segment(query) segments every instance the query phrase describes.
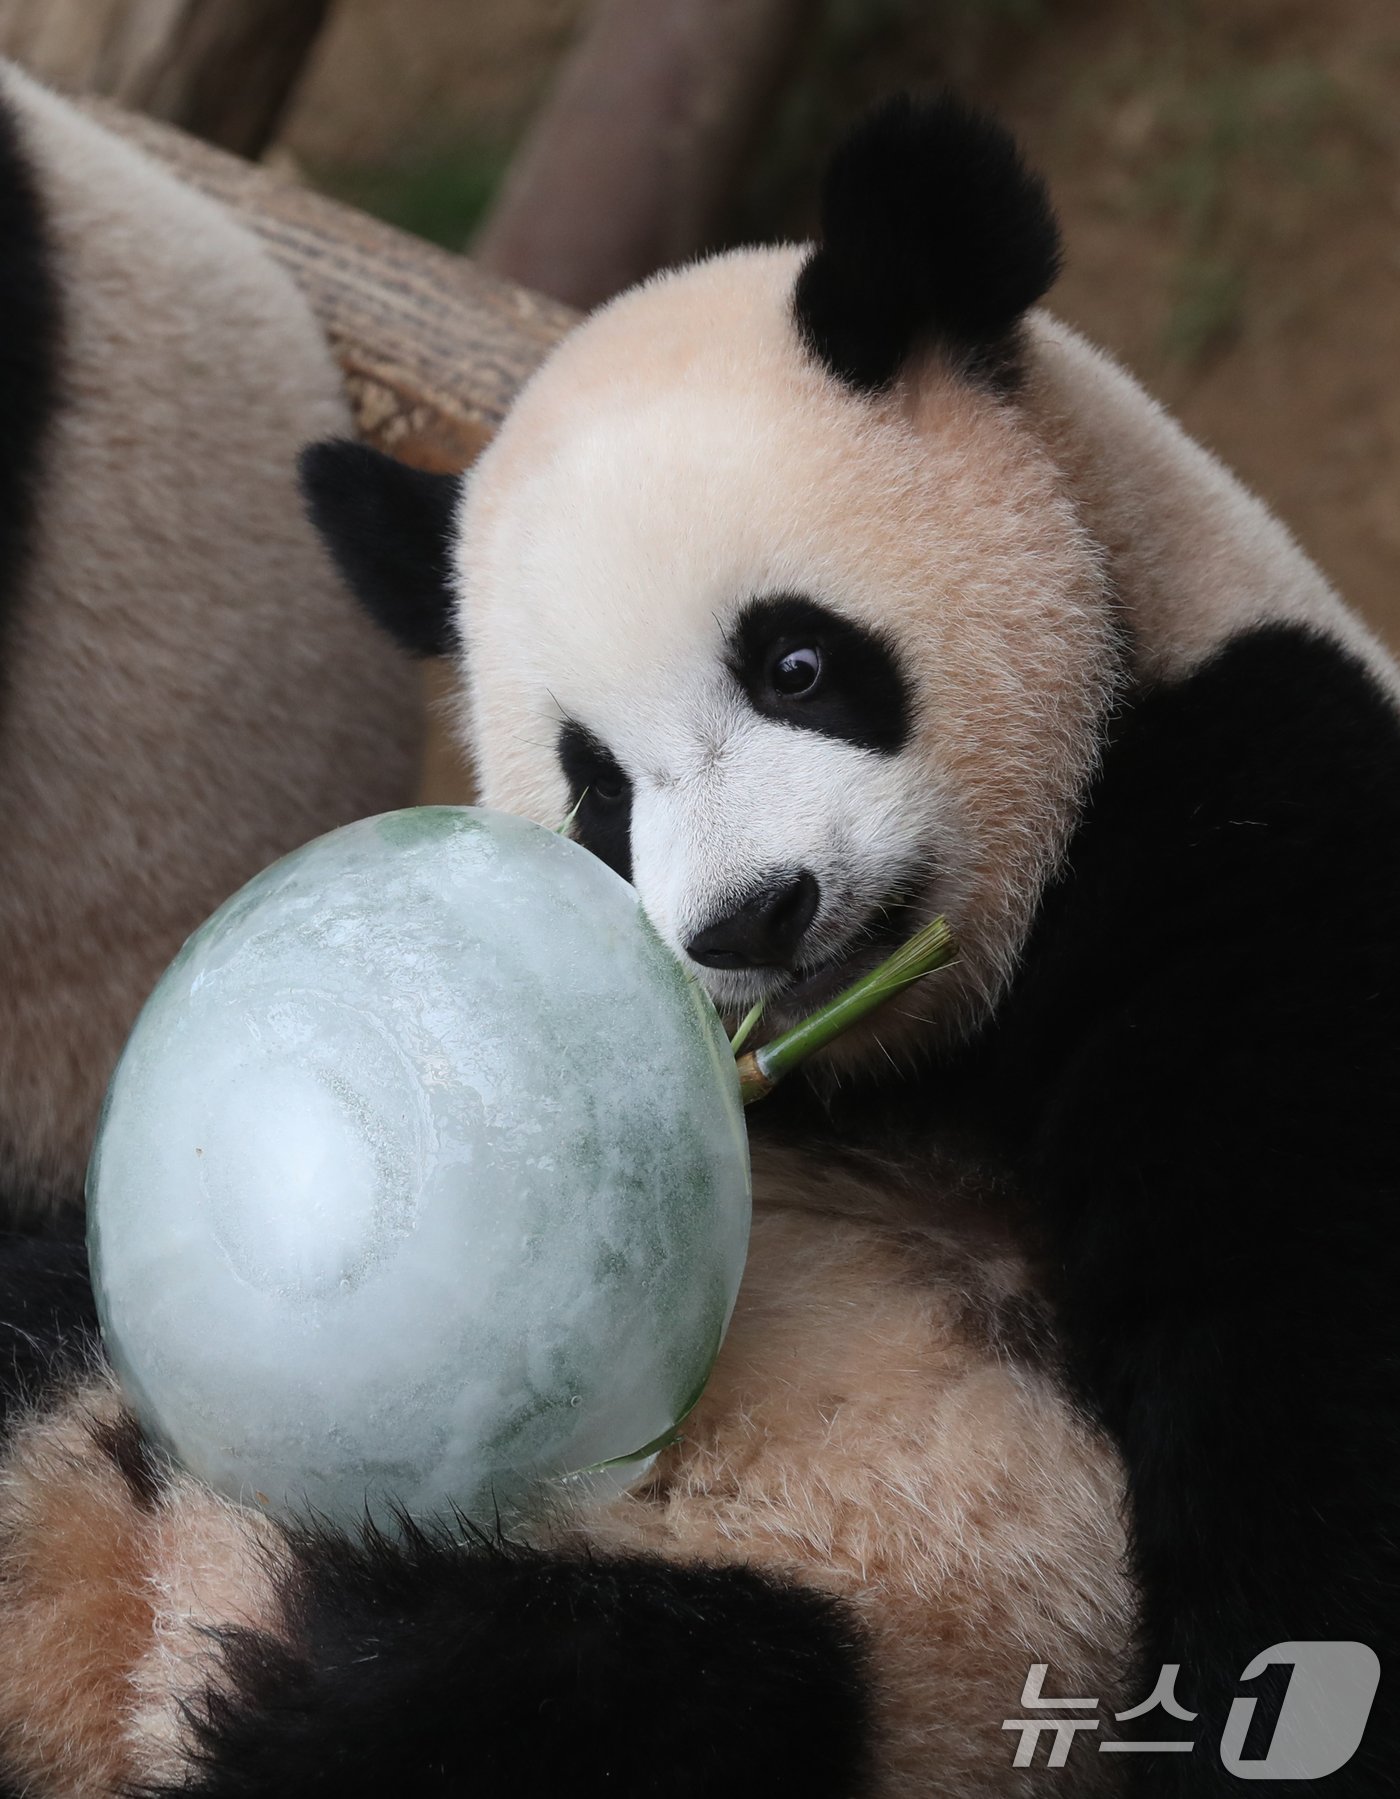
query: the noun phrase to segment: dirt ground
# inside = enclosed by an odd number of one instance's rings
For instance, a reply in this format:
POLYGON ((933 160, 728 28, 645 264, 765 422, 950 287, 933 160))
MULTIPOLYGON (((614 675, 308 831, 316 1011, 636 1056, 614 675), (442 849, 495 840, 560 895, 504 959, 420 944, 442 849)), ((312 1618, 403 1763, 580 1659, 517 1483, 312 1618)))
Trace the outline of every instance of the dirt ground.
MULTIPOLYGON (((735 236, 800 232, 821 151, 860 104, 894 86, 949 80, 998 108, 1049 175, 1066 230, 1067 265, 1054 308, 1114 352, 1274 505, 1350 598, 1400 647, 1400 8, 1389 0, 861 0, 831 0, 734 214, 735 236)), ((410 226, 462 243, 587 6, 579 0, 343 0, 289 120, 285 143, 314 176, 410 226)))

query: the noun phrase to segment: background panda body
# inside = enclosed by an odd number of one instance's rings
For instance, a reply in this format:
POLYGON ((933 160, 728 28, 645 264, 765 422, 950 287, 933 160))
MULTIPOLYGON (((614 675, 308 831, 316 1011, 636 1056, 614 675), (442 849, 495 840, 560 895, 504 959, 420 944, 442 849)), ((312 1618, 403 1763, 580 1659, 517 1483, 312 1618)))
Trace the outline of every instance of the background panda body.
MULTIPOLYGON (((1054 275, 1055 238, 1042 195, 997 129, 947 105, 878 114, 835 163, 818 251, 747 252, 666 277, 598 314, 546 364, 461 494, 343 445, 308 460, 313 512, 371 609, 422 648, 461 645, 468 734, 488 803, 560 820, 633 876, 655 921, 728 1005, 765 992, 770 1023, 875 952, 884 919, 950 913, 965 957, 756 1121, 754 1251, 730 1337, 700 1410, 647 1489, 526 1549, 455 1533, 394 1543, 283 1536, 153 1465, 101 1382, 15 1435, 2 1478, 11 1656, 0 1682, 0 1742, 36 1792, 110 1792, 127 1780, 206 1794, 515 1791, 953 1795, 1040 1791, 1054 1774, 1012 1767, 1011 1718, 1031 1662, 1052 1663, 1047 1691, 1140 1702, 1170 1661, 1195 1727, 1152 1714, 1137 1731, 1195 1737, 1197 1753, 1134 1757, 1075 1746, 1073 1791, 1138 1782, 1161 1794, 1229 1792, 1218 1737, 1245 1662, 1278 1642, 1356 1638, 1390 1662, 1396 1577, 1391 1115, 1400 1041, 1400 737, 1393 668, 1275 521, 1115 368, 1031 307, 1054 275), (361 531, 367 493, 406 529, 399 566, 361 531), (85 1584, 53 1549, 78 1537, 91 1548, 85 1584), (453 584, 434 585, 439 542, 452 538, 453 584)), ((1387 1791, 1397 1723, 1383 1683, 1365 1743, 1328 1790, 1387 1791)))
MULTIPOLYGON (((249 234, 56 97, 0 64, 0 920, 0 1431, 77 1355, 93 1316, 81 1238, 83 1175, 98 1106, 123 1036, 166 961, 203 916, 265 863, 333 824, 408 800, 416 777, 420 720, 418 682, 351 606, 302 512, 295 485, 295 455, 309 433, 349 428, 338 374, 304 300, 249 234)), ((46 1754, 43 1720, 94 1671, 81 1645, 124 1643, 118 1566, 102 1559, 100 1484, 69 1488, 56 1536, 26 1510, 25 1464, 9 1452, 0 1505, 0 1791, 25 1792, 46 1754), (71 1658, 26 1666, 20 1656, 30 1604, 49 1609, 68 1593, 71 1658)), ((86 1688, 87 1716, 100 1717, 122 1702, 103 1684, 86 1688)), ((95 1790, 64 1773, 62 1791, 95 1790)), ((64 1438, 56 1418, 44 1454, 64 1438)))
POLYGON ((267 861, 348 817, 402 802, 412 789, 419 726, 413 679, 360 619, 347 617, 341 589, 299 511, 292 469, 307 432, 348 428, 338 375, 306 303, 248 232, 57 98, 9 68, 0 69, 4 138, 4 381, 28 402, 10 414, 3 472, 5 549, 0 618, 0 1203, 7 1221, 76 1217, 95 1115, 118 1049, 150 985, 191 928, 267 861))

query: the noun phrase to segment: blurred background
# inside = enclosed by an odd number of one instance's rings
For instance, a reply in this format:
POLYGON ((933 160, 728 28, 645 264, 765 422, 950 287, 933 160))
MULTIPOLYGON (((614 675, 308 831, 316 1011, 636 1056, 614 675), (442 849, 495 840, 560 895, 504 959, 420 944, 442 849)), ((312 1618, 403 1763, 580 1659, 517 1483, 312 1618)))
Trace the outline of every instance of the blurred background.
POLYGON ((0 0, 0 48, 63 88, 103 90, 244 154, 267 158, 316 187, 580 306, 589 306, 659 265, 728 243, 807 232, 816 170, 842 125, 870 99, 900 85, 951 83, 1001 112, 1048 175, 1066 231, 1067 265, 1053 307, 1114 353, 1278 510, 1347 595, 1400 648, 1400 7, 1390 0, 611 0, 0 0))

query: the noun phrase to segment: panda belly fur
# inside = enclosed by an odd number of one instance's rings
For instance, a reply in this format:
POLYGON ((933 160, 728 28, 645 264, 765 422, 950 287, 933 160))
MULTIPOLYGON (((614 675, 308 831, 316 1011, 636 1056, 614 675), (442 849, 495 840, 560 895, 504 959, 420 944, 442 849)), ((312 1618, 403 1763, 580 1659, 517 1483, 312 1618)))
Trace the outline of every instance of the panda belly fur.
MULTIPOLYGON (((754 466, 780 469, 784 407, 806 456, 830 438, 838 467, 929 459, 842 521, 875 534, 827 571, 900 582, 908 653, 938 704, 943 853, 980 846, 948 894, 967 952, 950 1019, 916 1015, 890 1069, 871 1040, 819 1087, 777 1099, 757 1127, 754 1256, 712 1388, 645 1490, 526 1547, 461 1530, 394 1541, 279 1532, 154 1464, 100 1374, 13 1428, 0 1478, 0 1755, 18 1791, 109 1794, 125 1783, 202 1794, 548 1791, 841 1795, 1038 1793, 1054 1775, 1015 1768, 1007 1735, 1030 1663, 1050 1661, 1049 1691, 1095 1694, 1106 1712, 1145 1697, 1162 1662, 1183 1663, 1178 1693, 1201 1717, 1197 1754, 1136 1758, 1075 1746, 1073 1791, 1123 1784, 1188 1799, 1235 1790, 1213 1751, 1240 1668, 1271 1642, 1357 1637, 1393 1666, 1396 1541, 1393 1104, 1400 1039, 1400 745, 1394 669, 1278 525, 1120 373, 1047 318, 1022 316, 1053 272, 1053 240, 995 131, 948 108, 890 114, 857 138, 829 193, 825 252, 734 259, 676 276, 585 328, 544 373, 474 477, 460 537, 456 490, 341 448, 307 465, 315 517, 372 610, 388 623, 437 561, 438 534, 406 547, 395 600, 364 579, 386 549, 356 536, 367 487, 420 526, 439 500, 461 573, 418 649, 465 648, 472 738, 491 799, 557 822, 570 795, 515 681, 553 647, 521 579, 556 584, 547 537, 579 526, 539 470, 594 430, 619 378, 606 359, 612 329, 642 412, 669 381, 707 392, 703 354, 760 407, 754 466), (904 531, 974 633, 950 640, 892 539, 904 531), (527 559, 492 552, 514 504, 533 522, 527 559), (876 170, 888 184, 861 197, 857 255, 843 205, 876 170)), ((653 602, 686 506, 744 525, 698 484, 646 518, 647 587, 602 591, 582 617, 611 642, 627 603, 653 602)), ((1360 1799, 1388 1791, 1399 1746, 1391 1687, 1383 1683, 1365 1745, 1328 1789, 1360 1799)), ((69 1356, 81 1294, 57 1267, 39 1342, 69 1356)), ((822 748, 820 763, 893 781, 896 768, 822 748)), ((655 879, 641 813, 639 887, 655 879)), ((725 778, 721 743, 695 781, 725 778)), ((588 557, 558 563, 586 585, 588 557)))
MULTIPOLYGON (((834 1171, 790 1147, 766 1154, 759 1138, 754 1235, 742 1298, 709 1390, 654 1486, 586 1525, 591 1541, 725 1566, 756 1563, 843 1597, 860 1628, 870 1669, 872 1794, 1034 1792, 1036 1775, 1014 1776, 1003 1718, 1014 1714, 1031 1663, 1053 1663, 1057 1690, 1115 1695, 1133 1605, 1124 1572, 1118 1469, 1100 1434, 1066 1403, 1051 1330, 1023 1254, 992 1222, 977 1172, 949 1163, 926 1177, 916 1193, 892 1191, 888 1170, 853 1156, 834 1171)), ((1085 1793, 1109 1784, 1091 1765, 1080 1772, 1085 1793)))

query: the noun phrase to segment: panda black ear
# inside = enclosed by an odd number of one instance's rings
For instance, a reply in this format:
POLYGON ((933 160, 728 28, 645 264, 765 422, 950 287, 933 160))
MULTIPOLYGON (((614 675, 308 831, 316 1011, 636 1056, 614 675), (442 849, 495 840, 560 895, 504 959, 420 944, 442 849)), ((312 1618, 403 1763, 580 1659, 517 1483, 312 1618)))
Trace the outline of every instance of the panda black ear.
POLYGON ((794 295, 794 314, 807 346, 833 374, 857 390, 872 392, 889 385, 916 344, 933 343, 948 351, 968 373, 1003 391, 1017 383, 1017 327, 1025 312, 1048 291, 1060 268, 1060 235, 1043 181, 1025 166, 1015 140, 1000 123, 947 95, 922 102, 901 94, 877 107, 856 125, 829 164, 822 193, 821 238, 800 272, 794 295))
POLYGON ((459 483, 458 477, 416 470, 366 445, 337 439, 307 446, 299 458, 300 486, 310 517, 347 584, 371 616, 413 655, 440 656, 455 648, 455 595, 449 579, 449 555, 459 483))

